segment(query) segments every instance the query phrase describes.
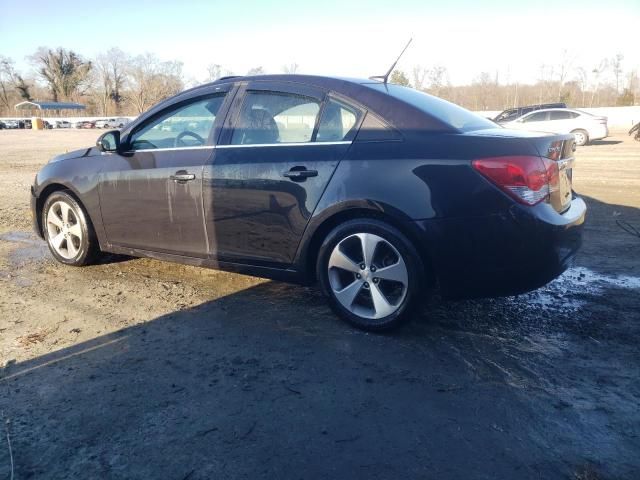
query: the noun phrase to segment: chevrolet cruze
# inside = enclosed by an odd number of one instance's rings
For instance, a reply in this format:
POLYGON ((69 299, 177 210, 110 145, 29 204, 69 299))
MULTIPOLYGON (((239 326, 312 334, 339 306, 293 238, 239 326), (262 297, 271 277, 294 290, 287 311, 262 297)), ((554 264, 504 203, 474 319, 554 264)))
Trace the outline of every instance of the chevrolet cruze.
POLYGON ((508 130, 455 105, 412 89, 377 81, 294 75, 225 78, 181 93, 157 105, 121 130, 105 132, 95 146, 55 157, 38 174, 32 189, 32 209, 36 232, 47 241, 53 256, 62 263, 77 266, 90 264, 102 251, 140 256, 250 274, 290 282, 320 285, 334 311, 343 319, 362 329, 381 330, 399 325, 429 290, 437 289, 445 299, 519 294, 540 287, 566 270, 580 245, 586 205, 571 189, 575 136, 508 130))

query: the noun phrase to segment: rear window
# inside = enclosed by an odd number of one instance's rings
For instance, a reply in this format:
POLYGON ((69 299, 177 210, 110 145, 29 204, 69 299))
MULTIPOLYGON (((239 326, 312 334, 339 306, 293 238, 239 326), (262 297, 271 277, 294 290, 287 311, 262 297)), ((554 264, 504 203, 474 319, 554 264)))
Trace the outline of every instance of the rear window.
POLYGON ((412 88, 389 84, 370 84, 371 87, 389 94, 394 97, 415 107, 429 115, 454 128, 461 131, 468 131, 491 128, 496 128, 496 124, 490 120, 469 111, 457 105, 441 99, 416 90, 412 88))

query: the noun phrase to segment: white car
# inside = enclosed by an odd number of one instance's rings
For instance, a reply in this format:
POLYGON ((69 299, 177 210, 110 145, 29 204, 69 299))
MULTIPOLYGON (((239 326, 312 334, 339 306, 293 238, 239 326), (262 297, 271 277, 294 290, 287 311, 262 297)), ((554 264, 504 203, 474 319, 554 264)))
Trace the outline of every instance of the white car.
POLYGON ((126 118, 111 118, 99 120, 95 122, 95 128, 121 128, 130 121, 126 118))
POLYGON ((54 121, 52 125, 54 129, 55 128, 71 128, 71 123, 67 121, 63 120, 57 120, 59 121, 54 121))
POLYGON ((537 110, 524 115, 513 121, 501 124, 506 128, 556 133, 573 133, 576 140, 576 145, 580 146, 585 145, 594 140, 598 140, 606 138, 609 134, 607 122, 607 117, 593 115, 583 111, 575 109, 562 108, 550 109, 537 110))

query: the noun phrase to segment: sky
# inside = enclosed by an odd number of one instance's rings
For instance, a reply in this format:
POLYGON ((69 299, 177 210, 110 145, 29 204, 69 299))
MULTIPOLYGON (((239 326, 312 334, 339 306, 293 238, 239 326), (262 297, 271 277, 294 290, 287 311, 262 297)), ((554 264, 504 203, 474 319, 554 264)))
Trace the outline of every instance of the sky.
POLYGON ((207 64, 219 64, 236 74, 243 74, 253 67, 262 66, 267 73, 280 73, 285 64, 298 63, 300 73, 363 77, 384 74, 410 37, 415 39, 397 66, 409 74, 415 65, 430 67, 437 64, 446 66, 452 84, 468 84, 482 72, 499 73, 499 81, 534 82, 540 75, 540 66, 557 64, 565 56, 575 65, 592 69, 603 58, 622 53, 624 70, 640 69, 640 0, 603 1, 579 0, 532 1, 510 0, 463 1, 395 0, 317 0, 313 2, 298 0, 242 1, 111 0, 103 2, 67 0, 31 0, 23 2, 0 0, 0 54, 13 58, 17 67, 25 72, 32 68, 25 58, 41 46, 70 48, 89 59, 113 46, 134 55, 151 52, 164 60, 183 61, 185 76, 193 81, 205 80, 207 64))

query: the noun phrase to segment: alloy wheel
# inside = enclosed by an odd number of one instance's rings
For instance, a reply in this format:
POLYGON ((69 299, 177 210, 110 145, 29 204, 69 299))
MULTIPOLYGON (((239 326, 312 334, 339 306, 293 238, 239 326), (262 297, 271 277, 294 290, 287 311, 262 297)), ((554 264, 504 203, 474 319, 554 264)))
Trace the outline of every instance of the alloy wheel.
POLYGON ((407 294, 409 279, 407 267, 402 256, 390 242, 380 236, 369 233, 357 233, 344 238, 334 248, 328 260, 328 277, 333 294, 342 306, 354 314, 368 319, 377 320, 391 315, 397 311, 407 294))
POLYGON ((79 218, 72 206, 63 201, 57 201, 51 205, 47 213, 46 220, 46 225, 49 243, 60 256, 68 260, 75 258, 79 253, 82 243, 82 226, 79 218))
POLYGON ((586 142, 586 138, 584 133, 582 132, 574 132, 574 136, 575 138, 576 144, 580 145, 584 145, 586 142))

